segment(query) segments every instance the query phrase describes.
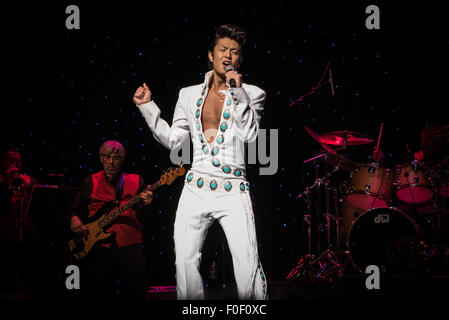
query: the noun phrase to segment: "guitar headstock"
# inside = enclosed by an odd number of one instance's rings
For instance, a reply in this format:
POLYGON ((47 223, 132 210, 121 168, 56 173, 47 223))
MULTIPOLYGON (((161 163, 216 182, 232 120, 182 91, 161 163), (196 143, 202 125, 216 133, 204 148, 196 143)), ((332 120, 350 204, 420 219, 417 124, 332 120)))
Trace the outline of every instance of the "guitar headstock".
POLYGON ((165 185, 163 184, 169 185, 179 176, 183 176, 185 173, 185 167, 184 169, 182 162, 180 165, 174 168, 172 167, 169 168, 164 170, 164 172, 160 177, 159 181, 161 185, 165 185))

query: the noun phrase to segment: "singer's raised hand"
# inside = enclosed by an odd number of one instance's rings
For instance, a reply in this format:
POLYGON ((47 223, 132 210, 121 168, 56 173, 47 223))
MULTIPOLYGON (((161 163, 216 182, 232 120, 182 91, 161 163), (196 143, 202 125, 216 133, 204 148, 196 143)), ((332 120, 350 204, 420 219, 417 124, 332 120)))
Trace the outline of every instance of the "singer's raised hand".
POLYGON ((133 102, 137 105, 141 105, 143 104, 151 101, 151 92, 146 83, 143 83, 143 86, 138 87, 133 97, 133 102))

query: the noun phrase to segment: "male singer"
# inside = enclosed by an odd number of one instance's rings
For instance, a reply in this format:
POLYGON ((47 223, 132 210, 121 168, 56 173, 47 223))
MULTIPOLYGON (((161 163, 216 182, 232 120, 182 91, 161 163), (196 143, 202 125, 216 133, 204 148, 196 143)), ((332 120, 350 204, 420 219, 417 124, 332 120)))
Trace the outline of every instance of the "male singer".
POLYGON ((209 227, 216 219, 221 225, 227 238, 233 260, 234 274, 240 299, 267 299, 266 279, 259 259, 253 211, 249 191, 249 184, 245 177, 245 168, 243 142, 250 142, 256 139, 266 93, 258 87, 242 83, 242 75, 236 71, 242 63, 242 51, 247 39, 246 33, 241 28, 231 25, 224 25, 216 30, 209 47, 208 55, 210 70, 201 84, 180 89, 171 127, 160 116, 161 111, 151 97, 151 91, 145 83, 136 90, 133 100, 140 110, 156 140, 171 150, 180 146, 190 133, 194 148, 193 165, 186 175, 185 184, 178 205, 174 229, 176 261, 177 299, 204 299, 203 282, 199 271, 203 244, 209 227))

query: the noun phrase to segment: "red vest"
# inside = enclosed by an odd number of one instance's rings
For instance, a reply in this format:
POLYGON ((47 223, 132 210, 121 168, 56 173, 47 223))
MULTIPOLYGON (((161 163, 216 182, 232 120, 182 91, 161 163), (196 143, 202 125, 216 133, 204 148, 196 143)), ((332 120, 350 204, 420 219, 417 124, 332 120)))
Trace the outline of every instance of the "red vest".
MULTIPOLYGON (((142 226, 136 217, 135 210, 129 209, 114 220, 114 222, 111 227, 107 229, 108 232, 113 231, 115 234, 115 239, 119 247, 135 244, 142 243, 142 226)), ((101 171, 92 175, 93 186, 88 205, 89 213, 89 217, 93 216, 106 202, 115 201, 115 188, 106 183, 104 171, 101 171)), ((133 174, 128 174, 124 173, 125 177, 121 201, 121 205, 132 198, 138 193, 139 183, 139 175, 133 174)), ((103 246, 109 247, 111 243, 107 243, 103 246)))

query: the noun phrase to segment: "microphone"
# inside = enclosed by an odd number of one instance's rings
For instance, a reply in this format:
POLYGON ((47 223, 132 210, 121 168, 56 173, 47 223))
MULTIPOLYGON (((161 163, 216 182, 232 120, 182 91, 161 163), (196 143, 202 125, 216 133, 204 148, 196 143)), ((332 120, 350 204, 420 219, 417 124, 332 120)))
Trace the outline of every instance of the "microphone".
POLYGON ((334 86, 332 73, 330 67, 329 70, 329 77, 330 75, 329 81, 331 85, 331 92, 334 97, 335 95, 334 86))
POLYGON ((21 191, 23 186, 25 182, 21 177, 20 174, 19 169, 18 169, 14 171, 14 175, 13 180, 11 183, 11 184, 10 188, 17 191, 21 191))
MULTIPOLYGON (((231 65, 227 65, 225 68, 226 73, 230 71, 234 71, 235 70, 233 66, 231 65)), ((235 88, 236 86, 236 84, 235 79, 231 79, 229 83, 230 85, 230 87, 235 88)))

